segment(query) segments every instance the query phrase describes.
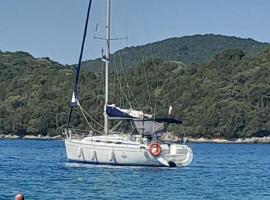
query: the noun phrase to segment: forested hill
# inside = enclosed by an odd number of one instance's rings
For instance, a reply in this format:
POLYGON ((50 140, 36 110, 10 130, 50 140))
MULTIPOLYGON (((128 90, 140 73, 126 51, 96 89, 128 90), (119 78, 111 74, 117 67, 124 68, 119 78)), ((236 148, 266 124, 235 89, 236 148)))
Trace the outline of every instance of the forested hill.
MULTIPOLYGON (((166 61, 178 61, 182 62, 186 64, 199 63, 206 63, 213 59, 215 55, 221 52, 226 49, 239 49, 246 53, 249 56, 253 56, 263 51, 266 47, 270 47, 268 43, 264 43, 258 42, 252 39, 241 39, 243 38, 225 36, 219 35, 208 34, 204 35, 200 35, 188 36, 177 38, 172 38, 161 41, 140 46, 132 47, 125 48, 116 52, 111 56, 113 64, 115 56, 118 59, 120 55, 122 58, 123 65, 125 68, 129 68, 140 65, 142 62, 142 54, 145 60, 152 59, 160 59, 166 61)), ((103 65, 100 59, 84 61, 82 66, 87 68, 93 71, 100 71, 103 65)))
MULTIPOLYGON (((167 114, 168 108, 172 104, 174 115, 184 121, 182 126, 169 126, 167 130, 173 130, 180 135, 184 134, 194 136, 234 138, 239 137, 261 136, 270 134, 270 50, 266 50, 252 58, 240 50, 229 49, 217 54, 209 63, 187 65, 176 62, 153 59, 146 62, 145 65, 126 70, 126 80, 117 64, 119 78, 115 72, 111 72, 110 83, 110 103, 128 107, 128 101, 135 110, 139 108, 133 97, 133 94, 143 111, 153 113, 155 106, 157 116, 163 116, 167 114), (151 98, 148 97, 147 83, 151 98), (146 83, 145 75, 148 81, 146 83), (132 94, 128 88, 132 90, 132 94)), ((59 134, 61 129, 66 126, 69 107, 69 102, 71 98, 73 81, 73 72, 69 67, 63 66, 47 58, 39 59, 34 58, 29 54, 23 52, 5 53, 0 53, 0 134, 15 134, 22 135, 29 134, 54 135, 59 134)), ((93 73, 84 69, 81 74, 80 85, 80 101, 82 106, 99 121, 102 122, 103 98, 103 75, 93 73)), ((78 111, 72 118, 73 126, 83 129, 86 125, 78 111)))
MULTIPOLYGON (((66 124, 67 115, 69 108, 69 102, 71 98, 74 74, 71 68, 52 61, 48 58, 42 58, 36 59, 29 54, 24 52, 17 52, 15 53, 8 52, 4 53, 0 53, 0 134, 8 134, 8 133, 21 135, 30 134, 39 134, 44 135, 49 134, 56 135, 60 133, 60 129, 66 124)), ((86 86, 84 76, 86 75, 88 80, 92 80, 89 85, 95 88, 95 80, 90 76, 92 74, 84 73, 81 80, 82 86, 82 91, 86 86)))

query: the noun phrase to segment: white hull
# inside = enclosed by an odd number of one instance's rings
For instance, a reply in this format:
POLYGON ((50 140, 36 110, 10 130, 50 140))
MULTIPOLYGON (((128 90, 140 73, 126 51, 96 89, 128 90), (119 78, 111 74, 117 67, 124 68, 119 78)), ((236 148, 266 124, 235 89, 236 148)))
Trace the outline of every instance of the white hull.
POLYGON ((128 140, 125 141, 120 137, 121 140, 117 139, 112 140, 110 136, 92 136, 81 139, 73 139, 69 138, 65 140, 66 151, 68 160, 74 161, 91 163, 100 164, 127 165, 168 166, 186 166, 190 164, 193 158, 193 154, 191 149, 188 146, 180 144, 161 144, 161 152, 158 157, 154 157, 148 150, 147 144, 141 144, 137 142, 128 140))

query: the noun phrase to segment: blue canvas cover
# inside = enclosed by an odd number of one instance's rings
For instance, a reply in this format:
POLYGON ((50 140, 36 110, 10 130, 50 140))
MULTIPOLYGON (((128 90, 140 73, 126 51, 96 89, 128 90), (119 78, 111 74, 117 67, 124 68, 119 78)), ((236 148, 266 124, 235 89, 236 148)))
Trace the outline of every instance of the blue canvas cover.
POLYGON ((109 117, 113 117, 126 118, 133 118, 133 117, 129 115, 125 112, 119 108, 117 107, 108 105, 106 109, 106 112, 109 117))

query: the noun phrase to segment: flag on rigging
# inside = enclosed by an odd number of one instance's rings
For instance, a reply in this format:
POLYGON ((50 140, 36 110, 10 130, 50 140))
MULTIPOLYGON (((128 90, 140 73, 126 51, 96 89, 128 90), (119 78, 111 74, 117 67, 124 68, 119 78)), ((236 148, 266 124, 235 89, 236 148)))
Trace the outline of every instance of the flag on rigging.
POLYGON ((168 116, 172 114, 172 110, 173 110, 172 106, 170 104, 168 112, 168 116))
POLYGON ((77 98, 74 91, 73 91, 71 100, 70 105, 72 107, 76 107, 77 105, 77 98))

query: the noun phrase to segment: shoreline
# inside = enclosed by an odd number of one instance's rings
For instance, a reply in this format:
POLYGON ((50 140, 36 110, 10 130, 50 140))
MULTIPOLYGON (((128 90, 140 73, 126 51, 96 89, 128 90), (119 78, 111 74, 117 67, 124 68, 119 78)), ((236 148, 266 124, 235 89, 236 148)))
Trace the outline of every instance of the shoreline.
POLYGON ((229 140, 222 138, 217 139, 217 138, 210 139, 206 138, 188 138, 188 141, 192 143, 207 143, 224 144, 270 144, 270 136, 266 136, 264 137, 260 137, 242 138, 238 138, 234 140, 229 140))
POLYGON ((9 135, 0 134, 0 140, 17 140, 21 139, 22 140, 63 140, 64 138, 64 137, 60 135, 54 136, 45 136, 37 135, 39 136, 31 135, 26 135, 22 137, 17 135, 13 135, 7 134, 9 135))
MULTIPOLYGON (((270 144, 270 136, 266 136, 264 137, 260 137, 242 138, 238 138, 234 140, 229 140, 222 138, 211 138, 213 139, 205 138, 196 138, 188 137, 188 142, 193 143, 205 143, 224 144, 270 144)), ((15 135, 8 135, 0 134, 0 140, 14 140, 18 139, 25 140, 62 140, 65 138, 64 137, 60 135, 54 136, 45 136, 37 135, 39 136, 31 135, 26 135, 23 137, 22 137, 15 135)), ((176 142, 178 140, 179 142, 179 139, 175 140, 172 141, 176 142)))

